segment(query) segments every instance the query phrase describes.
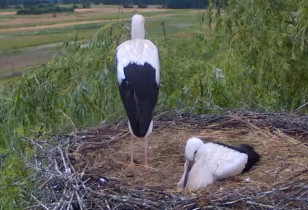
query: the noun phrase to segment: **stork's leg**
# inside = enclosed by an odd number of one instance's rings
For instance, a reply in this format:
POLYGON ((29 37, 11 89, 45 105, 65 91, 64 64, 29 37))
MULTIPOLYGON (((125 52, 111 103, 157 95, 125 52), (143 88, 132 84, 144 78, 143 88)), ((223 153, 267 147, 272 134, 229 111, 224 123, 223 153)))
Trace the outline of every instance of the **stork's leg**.
POLYGON ((134 137, 131 133, 131 143, 130 148, 131 152, 130 150, 131 155, 131 159, 130 166, 134 166, 133 152, 133 143, 134 137))
POLYGON ((146 135, 145 140, 145 146, 144 144, 145 150, 145 158, 144 159, 145 163, 145 167, 148 167, 148 138, 146 135))

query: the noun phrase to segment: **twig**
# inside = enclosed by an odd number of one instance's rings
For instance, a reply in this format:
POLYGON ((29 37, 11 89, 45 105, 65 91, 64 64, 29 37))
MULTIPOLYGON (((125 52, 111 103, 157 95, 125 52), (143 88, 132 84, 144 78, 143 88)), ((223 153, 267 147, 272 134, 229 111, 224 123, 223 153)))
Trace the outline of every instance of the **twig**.
POLYGON ((264 207, 268 209, 276 209, 276 207, 275 206, 265 205, 267 204, 258 203, 251 201, 246 201, 247 204, 258 205, 256 206, 264 207))
POLYGON ((43 146, 39 145, 38 143, 31 139, 27 137, 22 137, 25 139, 29 141, 34 145, 35 145, 41 149, 43 149, 43 146))
POLYGON ((307 102, 303 104, 294 110, 296 111, 294 112, 297 112, 301 109, 305 107, 307 104, 308 106, 308 102, 307 102))
POLYGON ((37 203, 42 207, 47 210, 49 210, 49 208, 47 207, 34 196, 31 194, 31 197, 36 200, 37 203))
POLYGON ((60 113, 62 113, 69 121, 73 127, 74 128, 74 132, 77 133, 78 131, 72 119, 65 113, 60 109, 59 108, 60 113))
POLYGON ((65 159, 62 151, 58 146, 57 148, 61 155, 63 164, 65 169, 64 173, 67 175, 70 175, 71 173, 71 169, 68 167, 65 159))

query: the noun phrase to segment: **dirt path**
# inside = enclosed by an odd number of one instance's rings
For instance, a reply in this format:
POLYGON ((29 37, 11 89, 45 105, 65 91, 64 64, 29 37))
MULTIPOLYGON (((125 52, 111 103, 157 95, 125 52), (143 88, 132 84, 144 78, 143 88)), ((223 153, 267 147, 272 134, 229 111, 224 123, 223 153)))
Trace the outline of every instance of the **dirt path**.
POLYGON ((12 15, 16 15, 16 12, 0 12, 0 16, 5 16, 12 15))

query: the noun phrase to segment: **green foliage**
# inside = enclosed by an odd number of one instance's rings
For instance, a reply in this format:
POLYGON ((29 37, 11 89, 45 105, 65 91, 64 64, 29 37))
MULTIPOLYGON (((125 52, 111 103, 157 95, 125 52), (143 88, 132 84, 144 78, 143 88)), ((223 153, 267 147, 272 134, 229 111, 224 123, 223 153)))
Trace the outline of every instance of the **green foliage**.
POLYGON ((9 1, 10 0, 4 0, 0 1, 0 8, 4 8, 4 9, 8 7, 9 1))
POLYGON ((294 110, 307 102, 308 90, 308 62, 307 58, 308 54, 308 27, 307 23, 308 11, 308 2, 304 0, 299 0, 269 1, 265 0, 255 1, 240 1, 229 0, 227 11, 216 12, 218 16, 216 29, 213 32, 210 42, 221 55, 215 64, 222 69, 226 80, 226 84, 229 88, 229 95, 238 103, 234 107, 238 107, 244 104, 253 109, 263 109, 269 111, 287 111, 294 110))
MULTIPOLYGON (((198 113, 211 112, 229 108, 240 108, 267 111, 292 111, 297 110, 304 113, 308 111, 307 106, 308 86, 308 62, 307 58, 308 52, 308 25, 306 21, 308 14, 308 2, 303 0, 293 1, 289 0, 277 2, 267 1, 247 1, 239 3, 238 1, 229 1, 227 10, 214 10, 210 8, 208 20, 215 22, 215 26, 210 34, 202 32, 202 22, 200 29, 193 40, 184 40, 167 41, 164 45, 158 46, 161 52, 162 84, 160 96, 160 107, 176 108, 182 110, 192 110, 198 113)), ((214 2, 218 7, 223 8, 225 4, 225 0, 221 2, 214 2)))
POLYGON ((91 1, 89 0, 83 0, 82 3, 82 7, 85 8, 90 8, 91 6, 91 1))
POLYGON ((11 106, 11 115, 14 116, 14 122, 17 122, 23 128, 35 125, 50 129, 57 129, 65 132, 65 128, 72 128, 71 120, 78 127, 92 125, 103 120, 112 113, 120 106, 117 88, 115 81, 114 74, 113 58, 116 45, 116 41, 120 39, 123 33, 121 27, 112 27, 108 25, 98 32, 96 39, 88 44, 83 45, 76 40, 65 43, 61 56, 57 57, 46 65, 43 65, 34 71, 28 73, 22 78, 18 80, 16 86, 12 99, 14 100, 11 106))
POLYGON ((32 186, 31 179, 27 177, 29 176, 28 172, 23 165, 22 159, 15 153, 10 153, 8 152, 4 153, 0 149, 0 157, 3 161, 1 166, 0 175, 0 188, 1 186, 0 195, 0 209, 22 209, 22 207, 26 206, 29 196, 28 192, 31 190, 32 186))
POLYGON ((179 9, 190 8, 203 8, 207 6, 208 2, 208 0, 167 0, 166 2, 167 8, 179 9))
POLYGON ((34 3, 30 4, 26 7, 17 11, 17 14, 20 15, 30 15, 28 14, 35 15, 49 13, 53 13, 70 12, 74 12, 74 8, 70 8, 60 7, 55 4, 51 3, 34 3))
POLYGON ((138 8, 148 8, 148 5, 143 3, 139 3, 138 6, 138 8))
POLYGON ((26 179, 27 175, 27 171, 21 160, 28 157, 25 153, 31 148, 22 140, 23 136, 27 136, 37 138, 38 133, 65 133, 73 131, 78 128, 97 124, 105 120, 110 121, 118 118, 123 115, 123 110, 118 93, 118 89, 115 77, 113 57, 117 44, 123 40, 124 28, 119 24, 115 24, 106 26, 99 31, 94 39, 88 45, 83 45, 76 40, 72 40, 65 43, 61 52, 61 56, 55 58, 47 64, 41 66, 34 71, 29 72, 17 80, 12 87, 4 91, 1 95, 3 99, 0 104, 1 123, 0 136, 0 148, 6 148, 3 156, 0 155, 2 165, 0 167, 1 171, 0 182, 1 186, 6 186, 7 191, 1 191, 0 196, 0 201, 15 201, 13 202, 0 202, 0 208, 6 208, 7 204, 16 203, 16 208, 25 203, 27 198, 24 194, 18 191, 27 191, 33 180, 26 179), (20 181, 21 178, 26 181, 20 181))
POLYGON ((128 3, 124 3, 123 6, 123 8, 133 8, 133 5, 131 5, 128 3))

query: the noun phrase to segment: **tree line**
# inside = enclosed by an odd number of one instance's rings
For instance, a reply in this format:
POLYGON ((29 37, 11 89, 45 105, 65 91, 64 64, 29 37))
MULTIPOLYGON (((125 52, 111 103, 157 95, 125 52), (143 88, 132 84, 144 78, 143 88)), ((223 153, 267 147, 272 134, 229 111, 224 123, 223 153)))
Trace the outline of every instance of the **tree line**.
POLYGON ((203 8, 207 6, 210 0, 1 0, 0 3, 0 8, 7 8, 11 5, 20 5, 24 4, 28 2, 34 3, 35 2, 49 2, 57 4, 59 3, 68 4, 82 4, 90 2, 92 3, 99 4, 117 4, 115 5, 123 4, 121 5, 128 4, 132 4, 141 5, 139 4, 148 5, 162 5, 168 8, 180 9, 187 8, 203 8))

